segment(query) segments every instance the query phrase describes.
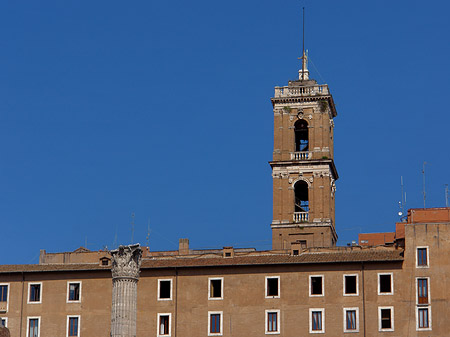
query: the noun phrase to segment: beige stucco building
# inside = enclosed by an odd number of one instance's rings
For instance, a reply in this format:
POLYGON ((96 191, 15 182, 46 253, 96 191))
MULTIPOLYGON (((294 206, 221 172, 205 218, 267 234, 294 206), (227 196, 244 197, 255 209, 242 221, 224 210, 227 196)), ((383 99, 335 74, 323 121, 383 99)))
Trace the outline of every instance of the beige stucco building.
POLYGON ((450 208, 409 210, 407 222, 396 224, 395 232, 360 237, 360 244, 347 247, 336 247, 337 235, 334 212, 335 184, 338 177, 333 158, 333 120, 337 115, 329 87, 310 80, 305 66, 297 81, 291 81, 287 87, 275 87, 275 95, 272 99, 274 116, 274 149, 272 162, 273 190, 272 251, 227 247, 215 250, 195 250, 190 248, 188 239, 181 239, 178 251, 153 252, 146 247, 130 246, 111 252, 104 251, 92 252, 82 248, 74 252, 58 253, 41 252, 39 265, 0 265, 0 315, 2 324, 8 327, 12 337, 33 337, 74 336, 82 337, 135 336, 195 337, 200 336, 234 336, 257 337, 272 335, 289 337, 321 335, 328 336, 448 336, 449 296, 447 281, 449 274, 450 208))

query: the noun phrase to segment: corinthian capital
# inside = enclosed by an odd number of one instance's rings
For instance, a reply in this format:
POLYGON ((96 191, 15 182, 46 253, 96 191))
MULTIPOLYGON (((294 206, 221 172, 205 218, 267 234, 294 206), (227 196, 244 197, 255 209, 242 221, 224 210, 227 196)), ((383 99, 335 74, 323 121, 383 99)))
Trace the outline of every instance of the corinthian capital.
POLYGON ((120 245, 118 249, 111 251, 112 259, 112 275, 113 279, 118 278, 129 278, 138 279, 139 277, 141 263, 142 251, 139 244, 134 244, 136 245, 121 246, 120 245))

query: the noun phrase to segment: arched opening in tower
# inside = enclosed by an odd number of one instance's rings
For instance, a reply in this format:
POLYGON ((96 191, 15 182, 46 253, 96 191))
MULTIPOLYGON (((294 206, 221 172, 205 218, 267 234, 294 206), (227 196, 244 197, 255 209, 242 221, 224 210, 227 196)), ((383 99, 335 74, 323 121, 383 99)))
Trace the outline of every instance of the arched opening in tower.
POLYGON ((296 152, 309 151, 308 129, 308 124, 305 120, 301 119, 296 122, 294 126, 295 130, 295 144, 296 152))
POLYGON ((295 184, 294 188, 295 198, 295 212, 309 212, 308 188, 308 184, 304 181, 299 181, 295 184))

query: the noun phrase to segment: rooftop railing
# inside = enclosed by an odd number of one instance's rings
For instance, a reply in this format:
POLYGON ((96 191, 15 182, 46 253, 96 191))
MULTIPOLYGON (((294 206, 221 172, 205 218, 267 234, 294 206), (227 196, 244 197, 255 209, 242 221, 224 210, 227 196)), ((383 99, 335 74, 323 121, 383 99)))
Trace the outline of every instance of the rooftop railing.
POLYGON ((314 86, 293 86, 275 87, 275 98, 290 97, 308 96, 321 95, 329 95, 328 85, 316 85, 314 86))

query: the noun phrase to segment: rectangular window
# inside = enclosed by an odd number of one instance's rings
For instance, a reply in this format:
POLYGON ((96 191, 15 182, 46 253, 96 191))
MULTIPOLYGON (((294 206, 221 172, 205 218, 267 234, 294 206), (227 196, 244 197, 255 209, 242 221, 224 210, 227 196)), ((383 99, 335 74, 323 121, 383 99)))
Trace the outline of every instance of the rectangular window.
POLYGON ((81 282, 68 282, 68 294, 67 301, 70 302, 80 302, 81 298, 81 282))
POLYGON ((417 249, 417 258, 416 256, 417 262, 417 267, 427 267, 428 265, 428 247, 420 247, 418 248, 417 249))
POLYGON ((0 302, 7 302, 8 298, 8 285, 0 285, 0 302))
POLYGON ((222 335, 222 312, 209 312, 208 333, 209 337, 210 336, 222 335))
POLYGON ((393 311, 393 307, 379 307, 379 331, 392 331, 394 330, 393 311))
POLYGON ((313 275, 311 276, 310 277, 310 286, 309 284, 310 292, 310 296, 322 296, 324 295, 324 291, 323 276, 321 275, 313 275))
POLYGON ((428 304, 428 278, 421 278, 417 279, 417 303, 420 304, 428 304))
POLYGON ((417 309, 417 330, 431 330, 430 307, 423 307, 417 309))
POLYGON ((67 332, 68 330, 67 335, 69 337, 77 337, 79 336, 80 322, 80 317, 78 316, 68 316, 67 323, 68 321, 67 332))
POLYGON ((0 312, 4 313, 8 311, 8 306, 9 288, 9 284, 0 284, 0 312))
POLYGON ((39 320, 41 320, 37 317, 32 317, 34 318, 29 318, 27 323, 28 325, 28 326, 27 333, 28 331, 27 337, 39 337, 39 320))
POLYGON ((310 333, 325 333, 324 320, 324 310, 326 309, 309 309, 310 313, 310 333))
POLYGON ((266 310, 266 334, 279 334, 280 330, 280 321, 279 323, 280 315, 280 311, 278 310, 266 310))
POLYGON ((0 318, 0 326, 3 327, 7 327, 7 318, 0 318))
POLYGON ((29 286, 29 292, 28 303, 41 303, 41 297, 42 283, 30 283, 29 286))
POLYGON ((159 321, 158 330, 158 336, 170 336, 171 334, 171 314, 169 313, 166 313, 162 314, 158 314, 158 323, 159 321))
POLYGON ((357 308, 344 308, 344 332, 358 332, 359 330, 359 309, 357 308))
POLYGON ((223 278, 210 278, 209 281, 209 299, 223 299, 223 278))
POLYGON ((358 282, 357 275, 344 275, 344 296, 354 296, 358 295, 358 282))
POLYGON ((393 274, 391 273, 387 273, 383 274, 379 273, 378 276, 378 295, 392 295, 393 293, 393 274))
POLYGON ((271 277, 266 277, 266 298, 279 298, 280 296, 279 282, 280 278, 279 276, 269 276, 271 277))
POLYGON ((172 280, 170 279, 159 279, 158 282, 158 300, 171 300, 172 298, 172 280))

